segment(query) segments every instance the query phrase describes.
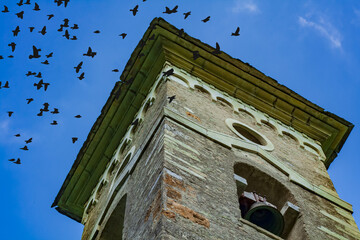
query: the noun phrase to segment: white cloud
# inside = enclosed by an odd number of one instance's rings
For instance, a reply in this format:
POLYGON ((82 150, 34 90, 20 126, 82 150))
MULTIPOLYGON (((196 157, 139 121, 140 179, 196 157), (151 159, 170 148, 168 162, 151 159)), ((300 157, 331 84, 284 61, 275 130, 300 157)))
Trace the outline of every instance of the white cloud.
POLYGON ((236 0, 234 5, 232 8, 232 12, 236 13, 243 12, 255 13, 259 13, 260 11, 256 3, 252 0, 236 0))
POLYGON ((327 21, 326 21, 322 18, 320 18, 318 22, 308 20, 303 17, 300 16, 298 19, 300 26, 313 28, 315 30, 329 41, 332 47, 340 49, 342 48, 342 39, 341 35, 338 30, 327 21))

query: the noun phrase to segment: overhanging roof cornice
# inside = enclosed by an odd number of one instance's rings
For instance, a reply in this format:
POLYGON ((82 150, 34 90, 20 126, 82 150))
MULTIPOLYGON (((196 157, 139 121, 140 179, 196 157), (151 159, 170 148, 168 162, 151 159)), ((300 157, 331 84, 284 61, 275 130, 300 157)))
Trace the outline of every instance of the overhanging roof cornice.
POLYGON ((102 110, 100 115, 94 124, 60 190, 52 206, 57 206, 58 211, 80 222, 81 220, 85 204, 117 147, 159 73, 166 61, 186 71, 221 90, 247 103, 316 140, 320 142, 327 157, 325 164, 327 168, 337 155, 353 127, 351 123, 327 111, 306 99, 249 65, 224 53, 217 55, 210 53, 215 49, 200 41, 185 34, 180 37, 176 28, 160 18, 155 18, 150 25, 157 27, 148 29, 132 54, 120 78, 122 82, 117 82, 102 110), (194 61, 192 57, 192 51, 199 51, 202 56, 194 61), (130 84, 123 84, 130 79, 134 79, 130 84), (155 40, 148 39, 155 33, 155 40), (144 56, 140 57, 141 52, 144 56))

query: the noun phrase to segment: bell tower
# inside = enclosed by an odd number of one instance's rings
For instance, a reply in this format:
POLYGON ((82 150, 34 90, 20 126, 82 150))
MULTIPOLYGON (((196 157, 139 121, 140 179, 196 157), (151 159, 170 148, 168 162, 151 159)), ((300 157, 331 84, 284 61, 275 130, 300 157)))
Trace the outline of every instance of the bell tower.
POLYGON ((312 103, 251 66, 191 37, 160 18, 155 18, 134 51, 121 76, 121 81, 116 84, 100 114, 93 126, 53 204, 59 212, 84 224, 83 240, 133 239, 248 239, 360 239, 360 233, 352 216, 352 206, 339 198, 326 170, 338 153, 352 129, 352 124, 312 103))

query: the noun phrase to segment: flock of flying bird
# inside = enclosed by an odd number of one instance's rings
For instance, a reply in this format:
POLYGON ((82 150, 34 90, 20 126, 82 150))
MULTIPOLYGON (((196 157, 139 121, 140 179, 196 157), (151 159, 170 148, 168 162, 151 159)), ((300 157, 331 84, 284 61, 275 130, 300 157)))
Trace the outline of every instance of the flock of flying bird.
MULTIPOLYGON (((65 33, 62 36, 69 40, 77 40, 76 36, 70 34, 69 29, 74 30, 80 29, 78 25, 74 24, 70 28, 69 19, 65 18, 57 31, 65 33)), ((28 71, 25 75, 28 77, 32 76, 41 80, 33 84, 38 91, 42 88, 46 91, 51 83, 44 82, 43 77, 41 72, 28 71)), ((45 102, 37 115, 41 117, 45 112, 49 112, 54 115, 60 113, 58 108, 54 108, 51 112, 49 108, 49 103, 45 102)), ((80 73, 84 62, 82 61, 74 67, 76 73, 79 74, 78 79, 82 81, 85 77, 85 72, 80 73)), ((34 46, 32 48, 32 54, 29 55, 28 59, 37 59, 41 57, 40 53, 41 49, 34 46)), ((169 7, 165 7, 164 14, 173 14, 178 12, 178 5, 177 5, 171 9, 169 7)), ((94 58, 98 52, 94 52, 90 46, 87 51, 83 56, 94 58)), ((46 59, 40 63, 48 66, 50 64, 48 59, 53 57, 53 52, 45 55, 46 59)), ((53 0, 59 6, 64 5, 66 8, 70 0, 53 0)), ((23 5, 30 5, 32 0, 21 0, 16 4, 20 7, 23 5)), ((29 151, 27 144, 30 144, 34 138, 30 138, 25 141, 26 145, 20 149, 24 151, 29 151)), ((216 42, 215 50, 211 53, 216 55, 221 53, 219 44, 216 42)), ((19 25, 12 31, 14 37, 17 37, 20 31, 21 31, 19 25)), ((139 10, 139 5, 136 6, 130 10, 135 17, 139 10)), ((8 80, 3 86, 0 80, 0 89, 5 89, 10 88, 8 80)), ((13 158, 8 160, 16 164, 21 164, 20 158, 13 158)), ((230 36, 240 36, 240 29, 238 26, 235 31, 230 36)), ((7 46, 11 47, 11 52, 14 52, 16 48, 16 43, 12 42, 7 46)), ((200 57, 199 51, 193 51, 193 59, 195 60, 200 57)), ((173 74, 173 69, 163 72, 163 76, 169 76, 173 74)), ((41 11, 40 6, 36 3, 34 3, 33 11, 41 11)), ((45 25, 39 32, 40 34, 44 35, 48 32, 45 25)), ((21 11, 15 14, 18 18, 23 19, 24 11, 21 11)), ((191 15, 191 11, 183 13, 185 20, 191 15)), ((208 16, 200 21, 204 23, 210 21, 210 16, 208 16)), ((4 6, 2 13, 8 13, 10 12, 8 7, 4 6)), ((184 29, 179 29, 178 34, 181 38, 184 33, 184 29)), ((34 99, 32 98, 27 98, 25 103, 30 104, 34 99)), ((127 35, 127 33, 122 33, 119 35, 123 40, 127 35)), ((79 139, 76 137, 72 137, 72 143, 75 143, 79 139)), ((170 103, 175 99, 175 95, 168 98, 170 103)), ((54 125, 58 125, 58 121, 54 120, 49 124, 54 125)), ((131 79, 123 83, 127 85, 133 81, 133 77, 131 79)), ((12 111, 7 111, 8 117, 12 116, 14 112, 12 111)), ((53 18, 54 14, 47 15, 49 21, 53 18)), ((131 125, 137 125, 138 123, 137 118, 131 125)), ((29 31, 32 32, 36 27, 29 27, 29 31)), ((97 30, 93 32, 98 35, 101 30, 97 30)), ((155 34, 148 39, 150 40, 154 40, 155 34)), ((20 133, 13 135, 16 137, 21 137, 20 133)), ((113 69, 112 72, 119 72, 119 69, 113 69)), ((145 45, 145 42, 140 41, 140 45, 145 45)), ((81 115, 76 115, 75 118, 81 118, 81 115)), ((120 96, 120 92, 116 93, 116 97, 120 96)), ((0 60, 5 58, 0 54, 0 60)), ((13 58, 13 55, 9 55, 8 58, 13 58)), ((155 25, 150 27, 154 29, 155 25)), ((144 3, 147 0, 143 0, 144 3)), ((120 87, 119 91, 121 91, 120 87)))

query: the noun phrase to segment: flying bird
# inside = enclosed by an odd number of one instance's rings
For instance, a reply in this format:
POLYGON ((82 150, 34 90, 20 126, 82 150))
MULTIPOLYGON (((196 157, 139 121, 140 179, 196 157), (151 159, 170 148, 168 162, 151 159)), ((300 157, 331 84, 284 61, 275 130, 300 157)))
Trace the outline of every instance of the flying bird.
POLYGON ((70 34, 69 34, 68 30, 65 30, 65 34, 63 36, 68 39, 70 38, 70 34))
POLYGON ((205 23, 209 21, 210 20, 210 16, 206 17, 205 19, 201 20, 201 21, 205 23))
POLYGON ((99 34, 100 32, 100 30, 95 30, 94 32, 95 34, 99 34))
POLYGON ((4 59, 5 58, 1 55, 0 54, 0 59, 4 59))
POLYGON ((44 87, 44 91, 47 91, 47 89, 50 84, 51 83, 43 83, 44 87))
POLYGON ((56 108, 54 108, 54 110, 49 113, 55 114, 58 114, 59 112, 60 111, 56 108))
POLYGON ((49 108, 49 103, 46 102, 43 104, 44 108, 42 109, 44 112, 48 112, 49 111, 48 106, 49 108))
POLYGON ((46 58, 50 58, 53 57, 53 52, 49 53, 47 56, 46 54, 46 58))
POLYGON ((79 29, 78 24, 74 24, 73 28, 72 26, 71 29, 76 30, 74 29, 79 29))
POLYGON ((137 5, 132 9, 129 10, 132 11, 134 17, 136 15, 138 11, 138 7, 140 6, 137 5))
POLYGON ((66 18, 62 21, 65 23, 61 26, 65 27, 69 27, 69 19, 66 18))
POLYGON ((30 3, 31 5, 30 0, 27 0, 24 4, 30 5, 30 3))
POLYGON ((20 0, 17 4, 18 6, 22 6, 23 4, 23 0, 20 0))
POLYGON ((76 67, 73 68, 76 69, 76 73, 79 73, 80 69, 82 68, 83 62, 82 60, 76 67))
POLYGON ((4 88, 11 88, 9 86, 9 82, 7 81, 6 81, 3 87, 4 88))
POLYGON ((81 118, 83 116, 79 115, 77 115, 73 117, 77 118, 81 118))
POLYGON ((239 35, 240 30, 240 26, 239 28, 238 26, 234 33, 231 33, 231 36, 239 36, 240 34, 239 35))
POLYGON ((14 56, 13 55, 9 55, 8 58, 14 58, 14 56))
POLYGON ((61 25, 60 24, 60 28, 56 31, 61 32, 63 31, 63 27, 65 26, 61 25))
POLYGON ((38 32, 41 33, 43 35, 45 35, 47 33, 46 30, 46 26, 44 26, 41 31, 38 32))
POLYGON ((37 115, 38 116, 43 116, 43 110, 41 108, 40 111, 37 115))
POLYGON ((175 99, 176 95, 172 95, 174 96, 168 97, 169 101, 170 104, 174 99, 175 99))
POLYGON ((9 117, 11 117, 13 113, 13 111, 7 111, 9 117))
POLYGON ((82 72, 78 78, 79 80, 83 80, 84 78, 85 71, 84 73, 83 71, 83 74, 82 72))
POLYGON ((14 159, 9 159, 8 161, 14 162, 16 160, 14 159))
POLYGON ((19 149, 24 150, 26 151, 29 150, 27 146, 26 145, 22 148, 19 149))
POLYGON ((33 10, 36 11, 40 11, 40 10, 39 6, 36 2, 33 10))
POLYGON ((97 53, 92 51, 91 47, 89 47, 87 53, 82 55, 84 56, 88 56, 93 58, 97 53))
POLYGON ((27 144, 28 144, 32 142, 32 138, 30 138, 24 142, 26 143, 27 144))
POLYGON ((191 16, 191 11, 185 13, 183 13, 184 17, 185 20, 190 14, 191 16))
POLYGON ((72 137, 72 143, 74 143, 79 139, 77 137, 72 137))
POLYGON ((31 55, 29 55, 29 59, 36 58, 40 58, 41 56, 40 54, 39 56, 39 51, 41 51, 41 49, 36 48, 33 44, 33 54, 31 55))
POLYGON ((9 12, 8 7, 4 5, 4 10, 1 11, 4 13, 5 13, 9 12))
POLYGON ((33 33, 34 27, 29 27, 31 33, 32 31, 33 33))
POLYGON ((119 72, 119 69, 113 69, 112 72, 119 72))
POLYGON ((22 11, 20 12, 15 14, 18 18, 23 19, 24 11, 22 11))
POLYGON ((20 137, 22 135, 18 134, 13 135, 16 137, 20 137))
POLYGON ((165 12, 162 13, 170 14, 178 12, 177 11, 178 5, 177 5, 172 9, 167 8, 169 7, 164 7, 166 8, 165 12))
POLYGON ((34 72, 28 71, 28 73, 24 74, 28 77, 32 75, 36 75, 36 73, 34 72))
POLYGON ((53 120, 52 124, 51 122, 50 124, 53 125, 58 125, 57 121, 53 120))
POLYGON ((174 74, 174 70, 172 67, 171 69, 167 70, 169 71, 163 72, 163 76, 166 77, 170 76, 174 74))
POLYGON ((27 100, 27 104, 29 104, 35 99, 31 98, 27 98, 29 99, 25 99, 27 100))
POLYGON ((54 17, 54 14, 48 14, 50 15, 46 15, 48 16, 48 20, 49 20, 54 17))
POLYGON ((37 90, 41 89, 43 86, 43 80, 42 79, 37 83, 32 84, 35 86, 36 86, 37 90))
POLYGON ((13 163, 17 164, 21 164, 20 158, 16 158, 18 159, 13 163))
POLYGON ((70 38, 70 40, 77 40, 77 37, 76 36, 72 36, 74 37, 70 38))
POLYGON ((42 73, 40 72, 37 74, 35 74, 35 77, 40 78, 42 78, 42 73))
POLYGON ((48 60, 44 60, 46 61, 41 62, 41 64, 48 65, 49 65, 49 64, 48 60))
POLYGON ((123 40, 127 35, 126 33, 121 33, 122 34, 118 35, 122 37, 123 40))
POLYGON ((213 52, 211 53, 216 55, 221 53, 220 48, 220 44, 219 46, 218 42, 216 42, 216 47, 214 51, 211 51, 213 52))
POLYGON ((20 31, 20 27, 18 26, 14 29, 16 30, 12 30, 13 34, 13 36, 18 36, 18 34, 20 31))
POLYGON ((13 53, 15 50, 16 44, 13 42, 7 45, 10 46, 13 53))

